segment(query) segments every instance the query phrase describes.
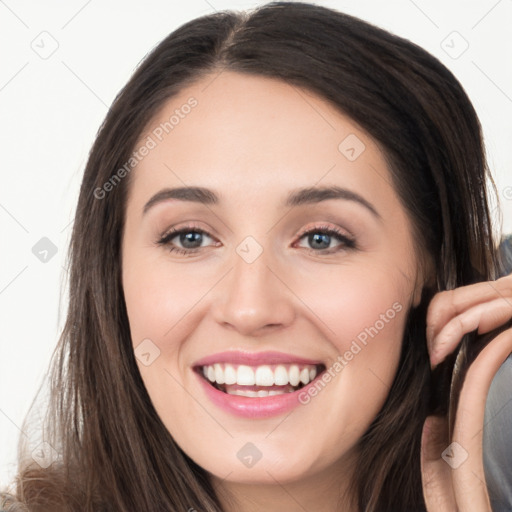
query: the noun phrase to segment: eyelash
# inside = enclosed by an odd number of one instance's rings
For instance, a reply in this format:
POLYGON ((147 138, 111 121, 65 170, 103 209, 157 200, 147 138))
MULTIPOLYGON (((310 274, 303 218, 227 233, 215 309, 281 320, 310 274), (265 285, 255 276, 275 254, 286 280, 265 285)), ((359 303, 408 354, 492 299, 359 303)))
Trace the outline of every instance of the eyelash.
MULTIPOLYGON (((320 233, 326 235, 337 238, 341 243, 338 247, 327 249, 316 250, 309 248, 305 248, 310 252, 325 255, 333 254, 342 250, 357 250, 355 240, 346 235, 337 229, 330 226, 322 226, 317 226, 301 233, 298 238, 300 240, 306 236, 312 234, 316 234, 320 233)), ((163 234, 156 243, 159 246, 169 246, 171 240, 184 233, 197 233, 212 238, 206 231, 194 225, 190 225, 179 229, 172 229, 163 234)), ((189 249, 184 249, 173 246, 168 247, 169 252, 173 252, 185 256, 190 256, 202 249, 201 247, 189 249)))

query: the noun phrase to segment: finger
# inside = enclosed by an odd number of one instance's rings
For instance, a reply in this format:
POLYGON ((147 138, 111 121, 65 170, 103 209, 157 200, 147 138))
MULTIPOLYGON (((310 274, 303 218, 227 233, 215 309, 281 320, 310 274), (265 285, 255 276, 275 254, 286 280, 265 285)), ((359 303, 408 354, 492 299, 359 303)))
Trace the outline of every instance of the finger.
POLYGON ((496 299, 500 297, 512 304, 512 273, 495 281, 488 281, 460 287, 452 290, 448 290, 437 293, 433 298, 429 305, 426 322, 427 324, 427 342, 430 344, 434 338, 449 320, 473 306, 480 303, 496 299))
POLYGON ((434 339, 430 348, 430 359, 432 365, 436 365, 455 349, 464 335, 478 328, 478 333, 483 334, 491 331, 499 327, 512 318, 512 300, 508 301, 500 297, 500 298, 479 304, 468 309, 448 321, 434 339))
POLYGON ((423 429, 421 445, 421 466, 423 493, 427 510, 429 512, 452 512, 456 510, 456 506, 455 497, 451 480, 450 468, 440 456, 448 444, 448 422, 446 418, 435 416, 429 416, 426 420, 423 429))
POLYGON ((456 501, 460 511, 491 511, 490 503, 485 482, 485 477, 483 465, 482 446, 483 429, 486 398, 492 381, 498 370, 512 351, 512 329, 508 329, 500 334, 485 347, 468 369, 461 391, 454 426, 453 439, 467 454, 467 459, 456 468, 452 469, 452 477, 456 501))

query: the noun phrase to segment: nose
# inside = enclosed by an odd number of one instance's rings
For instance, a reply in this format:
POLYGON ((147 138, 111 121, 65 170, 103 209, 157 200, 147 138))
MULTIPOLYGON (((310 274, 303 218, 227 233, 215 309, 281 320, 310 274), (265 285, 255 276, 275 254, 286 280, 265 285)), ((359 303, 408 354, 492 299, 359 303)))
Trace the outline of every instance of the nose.
POLYGON ((293 300, 294 296, 292 291, 287 286, 285 276, 266 256, 266 250, 254 261, 248 262, 235 253, 233 260, 233 266, 230 271, 216 288, 216 292, 212 302, 213 315, 215 320, 224 327, 230 328, 245 336, 259 336, 286 327, 293 322, 295 315, 293 300))

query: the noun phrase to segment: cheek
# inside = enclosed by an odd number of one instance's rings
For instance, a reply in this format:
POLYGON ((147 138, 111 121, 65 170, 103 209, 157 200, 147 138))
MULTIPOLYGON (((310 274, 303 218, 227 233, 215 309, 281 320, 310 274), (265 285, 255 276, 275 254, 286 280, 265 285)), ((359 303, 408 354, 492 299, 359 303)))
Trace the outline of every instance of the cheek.
POLYGON ((352 340, 358 340, 362 345, 369 344, 369 340, 377 337, 400 342, 404 324, 406 307, 410 300, 410 291, 403 284, 404 279, 397 271, 390 267, 361 267, 359 268, 351 267, 339 268, 324 275, 304 273, 296 280, 294 290, 298 290, 297 294, 307 305, 313 315, 317 317, 315 324, 322 327, 326 335, 341 353, 350 349, 352 340), (327 285, 321 286, 322 281, 327 285))
POLYGON ((204 280, 196 279, 183 270, 173 271, 171 276, 168 268, 160 262, 148 260, 144 261, 141 257, 138 265, 136 259, 126 259, 126 271, 123 276, 123 287, 133 343, 137 345, 142 339, 150 338, 163 349, 162 340, 169 338, 168 333, 172 329, 187 316, 187 312, 197 303, 205 292, 201 287, 201 281, 204 289, 204 280))
POLYGON ((328 287, 318 287, 318 275, 301 278, 301 297, 314 314, 310 318, 317 317, 315 325, 321 328, 323 336, 329 341, 338 355, 331 361, 331 372, 341 395, 345 396, 344 400, 353 404, 355 408, 350 412, 364 422, 369 421, 384 402, 397 370, 410 297, 410 290, 405 286, 403 275, 391 267, 378 267, 374 265, 359 268, 339 268, 328 277, 324 276, 323 282, 329 283, 328 287))

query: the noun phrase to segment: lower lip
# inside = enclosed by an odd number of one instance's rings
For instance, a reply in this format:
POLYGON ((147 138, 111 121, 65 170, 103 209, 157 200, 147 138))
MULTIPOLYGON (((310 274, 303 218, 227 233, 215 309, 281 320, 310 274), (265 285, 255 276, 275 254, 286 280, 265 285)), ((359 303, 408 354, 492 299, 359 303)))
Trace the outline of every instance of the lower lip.
POLYGON ((308 388, 314 384, 319 375, 310 383, 298 390, 278 395, 263 397, 245 397, 237 395, 232 395, 222 392, 206 381, 199 373, 195 372, 209 399, 216 405, 228 412, 236 415, 240 417, 251 418, 264 418, 279 415, 287 412, 302 404, 298 398, 301 393, 308 392, 308 388))

